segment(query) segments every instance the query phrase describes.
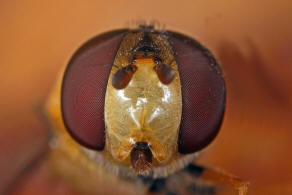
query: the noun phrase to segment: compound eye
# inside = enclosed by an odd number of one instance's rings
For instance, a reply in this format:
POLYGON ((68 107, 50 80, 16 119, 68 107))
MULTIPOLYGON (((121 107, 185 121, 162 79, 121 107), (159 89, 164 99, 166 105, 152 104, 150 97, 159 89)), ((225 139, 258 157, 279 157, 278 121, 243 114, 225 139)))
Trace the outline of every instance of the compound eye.
POLYGON ((100 150, 104 149, 105 141, 104 106, 106 87, 113 62, 121 41, 127 30, 117 30, 100 35, 89 41, 85 44, 73 55, 65 72, 62 85, 61 98, 61 109, 64 123, 68 131, 76 141, 84 146, 93 149, 100 150))
POLYGON ((170 33, 169 40, 175 53, 175 57, 180 75, 182 96, 182 116, 178 141, 178 151, 183 154, 193 153, 207 146, 217 135, 222 122, 225 108, 225 83, 219 68, 214 58, 210 52, 196 41, 183 35, 176 33, 170 33))

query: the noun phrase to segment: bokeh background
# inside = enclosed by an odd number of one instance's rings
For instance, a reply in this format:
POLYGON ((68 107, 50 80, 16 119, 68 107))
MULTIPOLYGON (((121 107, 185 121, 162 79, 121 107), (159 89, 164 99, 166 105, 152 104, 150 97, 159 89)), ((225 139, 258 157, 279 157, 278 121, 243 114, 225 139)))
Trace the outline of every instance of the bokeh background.
POLYGON ((233 0, 209 1, 199 0, 147 1, 137 0, 97 1, 53 0, 49 1, 17 0, 6 1, 2 0, 0 4, 0 150, 0 193, 21 194, 51 194, 69 194, 75 191, 61 182, 50 181, 48 170, 41 165, 31 163, 32 159, 44 157, 49 134, 46 123, 39 116, 40 105, 44 103, 57 78, 57 74, 68 61, 75 50, 88 39, 104 31, 126 27, 134 21, 145 20, 155 20, 169 29, 181 32, 195 38, 210 48, 219 61, 227 83, 227 109, 222 129, 217 138, 206 150, 199 161, 199 163, 220 167, 251 183, 249 194, 292 194, 292 68, 292 2, 287 0, 260 0, 254 1, 233 0))

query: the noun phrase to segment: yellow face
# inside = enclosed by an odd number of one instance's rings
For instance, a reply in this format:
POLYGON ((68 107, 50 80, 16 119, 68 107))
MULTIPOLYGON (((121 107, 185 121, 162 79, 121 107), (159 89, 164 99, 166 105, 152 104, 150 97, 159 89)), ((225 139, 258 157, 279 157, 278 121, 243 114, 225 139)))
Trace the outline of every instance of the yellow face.
MULTIPOLYGON (((177 147, 178 131, 181 118, 182 106, 182 100, 179 74, 170 47, 166 47, 161 51, 162 55, 166 56, 161 63, 167 63, 172 62, 170 66, 174 72, 174 79, 168 84, 163 84, 160 80, 155 69, 156 64, 153 56, 139 56, 134 60, 133 65, 137 68, 127 86, 121 89, 116 89, 112 84, 113 75, 120 69, 126 66, 130 63, 128 59, 132 59, 128 54, 135 45, 142 35, 140 34, 129 33, 123 40, 119 49, 110 74, 106 92, 105 103, 106 146, 105 150, 111 153, 110 160, 116 163, 133 167, 135 172, 139 173, 148 172, 151 168, 163 166, 177 158, 177 147), (149 149, 147 158, 152 158, 141 163, 143 156, 135 158, 135 145, 142 143, 149 149)), ((152 35, 152 40, 158 44, 168 44, 166 38, 160 35, 152 35)), ((142 151, 140 155, 144 155, 142 151)))

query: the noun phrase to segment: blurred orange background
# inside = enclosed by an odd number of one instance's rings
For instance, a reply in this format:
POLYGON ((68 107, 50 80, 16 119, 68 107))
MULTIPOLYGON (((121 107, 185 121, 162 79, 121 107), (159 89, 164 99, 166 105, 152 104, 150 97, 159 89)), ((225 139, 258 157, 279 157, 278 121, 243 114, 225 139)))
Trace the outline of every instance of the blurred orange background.
POLYGON ((45 178, 46 171, 38 167, 32 168, 33 173, 21 178, 25 181, 15 181, 30 164, 31 160, 43 152, 47 144, 49 133, 45 123, 38 116, 39 105, 44 103, 57 78, 57 74, 68 61, 75 50, 88 39, 104 31, 127 27, 134 21, 144 20, 146 21, 155 20, 168 29, 181 32, 195 38, 211 49, 219 61, 226 80, 227 88, 227 108, 223 126, 217 138, 206 150, 199 161, 200 163, 220 167, 251 183, 250 194, 292 194, 292 157, 290 149, 292 148, 292 62, 292 2, 287 0, 274 1, 270 0, 246 1, 235 0, 209 1, 198 0, 158 1, 153 0, 143 1, 136 0, 118 1, 71 1, 67 0, 57 1, 14 0, 14 1, 0 1, 0 92, 0 192, 9 189, 15 194, 32 194, 28 186, 39 188, 39 192, 45 191, 58 194, 69 193, 70 189, 66 189, 62 184, 49 183, 45 178))

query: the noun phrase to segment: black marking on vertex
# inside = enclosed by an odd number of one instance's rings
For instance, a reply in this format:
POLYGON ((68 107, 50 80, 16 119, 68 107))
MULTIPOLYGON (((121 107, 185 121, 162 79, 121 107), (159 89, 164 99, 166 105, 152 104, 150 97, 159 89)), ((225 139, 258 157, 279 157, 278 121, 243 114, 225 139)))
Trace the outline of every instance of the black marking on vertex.
POLYGON ((144 32, 144 36, 143 37, 136 45, 133 49, 133 52, 141 52, 148 53, 150 52, 156 54, 160 53, 160 49, 158 47, 153 41, 148 32, 144 32))

